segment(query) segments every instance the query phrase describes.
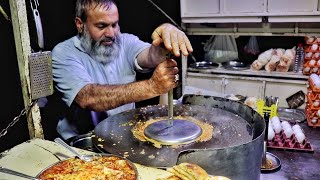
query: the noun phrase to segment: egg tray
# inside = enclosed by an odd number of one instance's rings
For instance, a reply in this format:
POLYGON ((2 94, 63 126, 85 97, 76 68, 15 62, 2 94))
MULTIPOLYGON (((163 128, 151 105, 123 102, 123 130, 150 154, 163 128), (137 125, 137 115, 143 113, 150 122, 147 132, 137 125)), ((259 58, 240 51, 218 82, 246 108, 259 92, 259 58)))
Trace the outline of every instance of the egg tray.
POLYGON ((315 53, 320 52, 320 48, 319 45, 316 49, 312 49, 312 45, 308 45, 310 46, 305 46, 304 49, 305 54, 306 53, 310 52, 315 53))
POLYGON ((316 87, 316 86, 310 77, 308 79, 308 90, 310 90, 314 93, 320 93, 320 88, 316 87))
POLYGON ((317 122, 313 123, 312 120, 313 117, 317 115, 310 114, 308 113, 306 118, 307 120, 308 126, 315 128, 320 127, 320 122, 318 119, 317 122))
POLYGON ((318 62, 320 60, 320 56, 319 58, 311 58, 313 59, 309 58, 311 59, 305 58, 303 61, 303 67, 308 67, 313 68, 318 67, 319 69, 320 65, 318 62), (315 61, 312 61, 313 60, 315 61))
POLYGON ((311 44, 320 44, 320 37, 318 36, 306 36, 304 39, 306 43, 306 44, 310 45, 311 44))
POLYGON ((291 150, 303 151, 312 152, 314 151, 312 147, 310 142, 309 142, 306 137, 302 143, 299 143, 294 133, 290 138, 287 138, 286 136, 282 129, 280 133, 276 133, 274 138, 272 140, 268 140, 267 143, 267 147, 270 148, 280 149, 291 150))
POLYGON ((303 75, 307 75, 314 74, 320 75, 320 67, 316 66, 317 65, 311 66, 307 64, 309 63, 307 63, 303 65, 303 75), (307 72, 307 68, 309 69, 307 72))
POLYGON ((314 105, 314 101, 310 99, 307 98, 306 105, 307 108, 305 109, 312 111, 316 111, 320 110, 320 105, 316 106, 314 105))
POLYGON ((306 63, 310 63, 310 60, 314 59, 315 60, 319 60, 320 58, 320 52, 306 52, 304 56, 304 62, 303 60, 304 64, 306 63))
POLYGON ((313 93, 311 89, 307 94, 306 97, 307 95, 307 100, 311 101, 312 102, 316 101, 314 100, 319 100, 320 102, 320 94, 318 93, 313 93))

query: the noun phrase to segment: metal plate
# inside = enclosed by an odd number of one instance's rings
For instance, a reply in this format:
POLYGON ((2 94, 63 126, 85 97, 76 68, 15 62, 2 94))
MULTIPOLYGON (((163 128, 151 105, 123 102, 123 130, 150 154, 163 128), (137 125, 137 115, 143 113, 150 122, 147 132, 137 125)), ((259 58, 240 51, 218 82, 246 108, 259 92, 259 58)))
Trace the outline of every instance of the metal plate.
POLYGON ((299 109, 294 109, 282 108, 278 108, 278 117, 279 117, 281 121, 286 121, 294 123, 297 122, 301 122, 305 120, 306 119, 304 111, 299 109))
POLYGON ((167 105, 158 105, 156 106, 149 106, 124 112, 110 117, 104 120, 97 125, 94 130, 95 135, 93 141, 102 152, 107 152, 120 155, 125 155, 132 161, 144 165, 156 167, 167 167, 175 165, 177 161, 179 153, 184 150, 193 149, 223 148, 240 145, 252 141, 253 137, 253 132, 252 128, 248 122, 239 116, 235 114, 225 110, 217 108, 207 108, 203 106, 193 105, 188 105, 174 106, 174 116, 190 116, 200 121, 206 122, 214 126, 213 137, 211 140, 204 142, 191 143, 186 145, 177 147, 167 146, 160 148, 154 147, 150 142, 141 142, 134 137, 131 130, 137 121, 145 121, 159 117, 167 117, 168 113, 167 105), (99 142, 99 138, 104 140, 99 142))
POLYGON ((207 61, 200 61, 202 62, 197 62, 190 65, 190 67, 198 69, 211 69, 219 67, 219 65, 215 63, 207 61))
POLYGON ((202 134, 202 129, 198 125, 193 122, 179 119, 172 119, 170 120, 164 120, 155 122, 146 127, 144 132, 147 137, 150 138, 167 145, 171 145, 183 143, 188 143, 192 142, 202 134), (168 123, 170 122, 168 121, 172 121, 172 125, 168 123))
POLYGON ((233 60, 234 61, 230 61, 222 63, 222 65, 225 69, 232 70, 245 70, 250 68, 250 66, 249 65, 244 63, 244 62, 233 60))
POLYGON ((281 166, 281 162, 279 158, 273 154, 268 152, 266 152, 266 158, 272 161, 272 168, 267 169, 263 168, 261 168, 261 172, 273 172, 279 170, 281 166))

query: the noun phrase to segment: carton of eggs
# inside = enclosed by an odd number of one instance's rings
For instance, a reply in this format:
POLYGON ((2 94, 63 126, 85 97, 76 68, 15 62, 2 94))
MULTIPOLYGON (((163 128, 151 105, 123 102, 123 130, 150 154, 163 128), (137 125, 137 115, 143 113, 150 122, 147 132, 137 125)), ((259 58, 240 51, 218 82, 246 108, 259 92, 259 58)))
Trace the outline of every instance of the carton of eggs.
POLYGON ((268 134, 268 139, 267 146, 269 147, 278 148, 289 149, 302 150, 313 151, 310 142, 306 141, 306 137, 300 125, 296 124, 292 126, 289 122, 285 121, 280 122, 280 119, 278 122, 278 117, 273 117, 270 121, 269 125, 268 134), (277 133, 279 126, 281 130, 277 133))

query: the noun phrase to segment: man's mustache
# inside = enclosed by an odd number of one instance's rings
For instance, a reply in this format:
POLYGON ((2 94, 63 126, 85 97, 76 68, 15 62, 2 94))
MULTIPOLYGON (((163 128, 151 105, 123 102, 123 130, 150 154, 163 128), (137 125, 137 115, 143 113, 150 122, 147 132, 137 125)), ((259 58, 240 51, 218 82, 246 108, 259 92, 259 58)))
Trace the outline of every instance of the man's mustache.
POLYGON ((113 37, 104 37, 106 38, 102 38, 100 41, 100 43, 107 42, 111 42, 109 41, 114 42, 115 42, 115 38, 113 37))

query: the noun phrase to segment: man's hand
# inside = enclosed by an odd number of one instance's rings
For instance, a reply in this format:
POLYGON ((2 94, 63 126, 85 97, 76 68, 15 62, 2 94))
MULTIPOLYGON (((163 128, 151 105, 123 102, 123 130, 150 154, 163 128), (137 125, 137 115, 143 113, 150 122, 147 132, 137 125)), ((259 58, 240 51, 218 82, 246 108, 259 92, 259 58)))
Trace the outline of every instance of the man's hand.
POLYGON ((177 63, 175 60, 171 59, 167 59, 158 65, 154 71, 152 76, 149 80, 155 92, 160 95, 161 94, 167 93, 169 90, 175 88, 177 85, 177 80, 176 78, 179 71, 177 67, 177 63))
POLYGON ((155 46, 159 46, 162 42, 163 43, 165 48, 169 51, 173 53, 176 57, 180 57, 180 50, 184 56, 186 56, 191 52, 193 52, 193 49, 189 40, 185 33, 180 30, 176 27, 170 24, 166 23, 165 23, 156 28, 152 34, 152 38, 153 40, 152 44, 155 46))

